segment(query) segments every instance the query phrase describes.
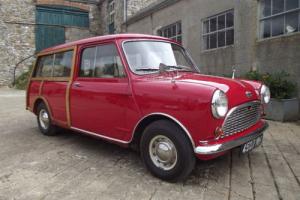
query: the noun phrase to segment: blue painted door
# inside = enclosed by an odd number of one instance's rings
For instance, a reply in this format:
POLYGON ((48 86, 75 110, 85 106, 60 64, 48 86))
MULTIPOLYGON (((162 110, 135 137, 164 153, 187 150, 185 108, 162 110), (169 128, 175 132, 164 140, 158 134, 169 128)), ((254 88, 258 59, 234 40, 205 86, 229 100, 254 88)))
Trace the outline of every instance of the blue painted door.
POLYGON ((36 30, 36 51, 38 52, 46 48, 56 45, 61 44, 65 42, 65 26, 82 27, 89 27, 89 21, 88 12, 82 11, 76 8, 67 7, 63 6, 36 6, 36 25, 37 23, 36 30))

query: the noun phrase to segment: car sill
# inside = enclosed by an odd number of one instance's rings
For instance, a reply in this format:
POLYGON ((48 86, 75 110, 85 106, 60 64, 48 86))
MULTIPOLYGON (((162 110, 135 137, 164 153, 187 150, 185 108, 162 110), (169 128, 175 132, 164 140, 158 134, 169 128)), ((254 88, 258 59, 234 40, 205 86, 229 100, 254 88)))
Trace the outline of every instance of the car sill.
POLYGON ((96 133, 88 131, 74 127, 71 127, 72 130, 80 132, 85 134, 94 136, 105 140, 119 143, 123 144, 127 144, 130 142, 126 141, 125 141, 113 138, 106 136, 96 133))

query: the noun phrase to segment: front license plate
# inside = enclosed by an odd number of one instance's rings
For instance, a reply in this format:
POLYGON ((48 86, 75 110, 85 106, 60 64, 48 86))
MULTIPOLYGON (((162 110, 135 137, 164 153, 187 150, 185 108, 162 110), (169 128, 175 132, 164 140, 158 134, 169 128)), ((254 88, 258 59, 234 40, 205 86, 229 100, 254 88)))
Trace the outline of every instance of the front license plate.
POLYGON ((251 151, 258 146, 261 145, 263 138, 263 136, 261 136, 257 138, 246 143, 241 146, 242 153, 247 153, 251 151))

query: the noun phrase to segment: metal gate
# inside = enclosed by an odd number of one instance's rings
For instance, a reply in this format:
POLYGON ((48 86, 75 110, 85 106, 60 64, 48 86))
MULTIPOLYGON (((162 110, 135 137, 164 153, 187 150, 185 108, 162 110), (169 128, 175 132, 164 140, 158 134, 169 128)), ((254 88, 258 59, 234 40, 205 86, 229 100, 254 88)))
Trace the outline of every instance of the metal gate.
POLYGON ((36 37, 36 51, 38 52, 46 48, 56 45, 60 44, 65 43, 65 27, 69 26, 70 27, 85 27, 85 28, 89 27, 89 21, 88 12, 83 11, 79 9, 71 7, 59 6, 36 6, 36 24, 37 24, 35 33, 36 37))

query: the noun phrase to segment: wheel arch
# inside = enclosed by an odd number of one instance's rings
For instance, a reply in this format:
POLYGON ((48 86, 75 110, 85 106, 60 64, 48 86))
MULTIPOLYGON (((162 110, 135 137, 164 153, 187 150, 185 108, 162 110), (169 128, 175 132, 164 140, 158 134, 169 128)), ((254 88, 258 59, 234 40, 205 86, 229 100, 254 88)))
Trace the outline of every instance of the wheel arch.
POLYGON ((194 150, 195 148, 195 144, 191 135, 187 128, 178 120, 174 117, 168 114, 164 113, 152 113, 145 116, 139 120, 134 129, 132 134, 132 138, 130 142, 130 144, 137 145, 139 145, 140 140, 143 133, 146 127, 155 121, 162 120, 167 120, 171 121, 177 125, 177 126, 183 130, 185 134, 188 138, 194 150))
POLYGON ((38 97, 34 100, 33 107, 33 113, 36 114, 37 114, 37 108, 40 103, 44 103, 48 110, 51 117, 52 117, 52 115, 51 108, 50 108, 47 100, 43 97, 40 96, 38 97))

